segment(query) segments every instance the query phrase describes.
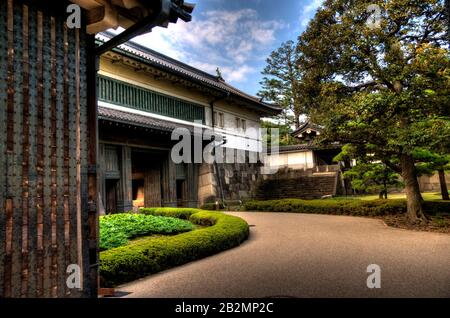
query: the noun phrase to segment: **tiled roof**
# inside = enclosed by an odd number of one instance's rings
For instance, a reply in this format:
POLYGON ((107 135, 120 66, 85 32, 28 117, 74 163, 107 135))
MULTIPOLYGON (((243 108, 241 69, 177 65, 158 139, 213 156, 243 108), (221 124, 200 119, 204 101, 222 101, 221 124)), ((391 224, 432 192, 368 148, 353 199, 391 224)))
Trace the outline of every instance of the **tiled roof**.
POLYGON ((316 148, 316 146, 310 143, 306 144, 302 144, 290 145, 280 146, 279 149, 280 152, 286 152, 300 150, 308 150, 316 148))
MULTIPOLYGON (((287 145, 279 146, 279 153, 292 152, 307 150, 317 150, 334 149, 338 149, 342 146, 339 144, 335 143, 324 145, 319 145, 313 142, 308 142, 310 143, 306 143, 291 145, 287 145)), ((270 153, 272 149, 268 148, 268 153, 270 153)))
POLYGON ((311 122, 309 120, 303 124, 297 129, 293 132, 290 135, 297 136, 305 131, 309 128, 314 130, 317 131, 322 132, 324 128, 324 127, 311 122))
POLYGON ((158 130, 163 131, 170 133, 176 128, 180 128, 180 127, 189 129, 192 133, 193 129, 193 126, 187 125, 166 121, 165 120, 142 115, 132 113, 101 106, 98 106, 98 118, 101 120, 105 120, 112 121, 118 123, 127 124, 135 126, 140 126, 146 128, 158 130))
MULTIPOLYGON (((132 42, 128 42, 119 46, 113 50, 119 53, 131 55, 145 63, 157 68, 187 77, 192 80, 200 82, 203 84, 226 93, 232 94, 246 101, 259 106, 262 111, 268 111, 274 114, 280 113, 281 109, 279 106, 264 102, 259 98, 248 94, 228 84, 217 76, 207 73, 155 51, 148 48, 132 42)), ((101 42, 108 41, 114 34, 107 32, 96 34, 96 39, 101 42)))
MULTIPOLYGON (((287 145, 279 146, 279 153, 295 151, 306 150, 314 149, 315 147, 314 145, 307 143, 309 144, 305 144, 287 145)), ((267 153, 271 153, 271 147, 267 148, 267 153)), ((262 150, 265 151, 265 149, 262 150)))

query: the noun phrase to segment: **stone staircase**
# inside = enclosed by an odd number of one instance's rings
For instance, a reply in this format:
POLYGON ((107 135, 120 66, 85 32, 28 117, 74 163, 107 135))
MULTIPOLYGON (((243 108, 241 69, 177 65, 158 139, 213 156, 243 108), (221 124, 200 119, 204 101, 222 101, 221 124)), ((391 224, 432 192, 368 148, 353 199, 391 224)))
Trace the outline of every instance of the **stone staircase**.
POLYGON ((260 181, 254 192, 254 198, 261 200, 289 198, 315 199, 330 195, 337 195, 339 172, 332 172, 330 173, 315 173, 307 175, 298 175, 294 177, 287 177, 277 176, 260 181))

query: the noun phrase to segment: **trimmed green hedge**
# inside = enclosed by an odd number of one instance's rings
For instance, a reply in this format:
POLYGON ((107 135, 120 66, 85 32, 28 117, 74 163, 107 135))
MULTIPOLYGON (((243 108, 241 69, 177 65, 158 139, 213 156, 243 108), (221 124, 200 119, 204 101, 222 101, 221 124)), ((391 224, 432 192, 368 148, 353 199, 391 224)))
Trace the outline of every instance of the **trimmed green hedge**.
MULTIPOLYGON (((225 201, 227 208, 234 207, 239 207, 242 205, 242 201, 238 200, 229 200, 225 201)), ((208 210, 212 211, 216 210, 216 204, 211 202, 210 203, 206 203, 200 207, 203 210, 208 210)), ((225 207, 223 203, 221 201, 219 204, 219 210, 221 210, 225 209, 225 207)))
POLYGON ((127 282, 167 269, 220 252, 239 245, 248 238, 249 232, 248 224, 240 218, 217 212, 212 212, 195 209, 161 208, 141 209, 141 212, 150 215, 169 216, 188 220, 196 225, 207 226, 193 231, 169 237, 156 237, 143 238, 124 246, 100 252, 100 268, 101 286, 110 287, 127 282))
MULTIPOLYGON (((400 214, 406 212, 406 201, 402 199, 392 200, 368 200, 342 199, 336 200, 332 199, 318 200, 285 199, 279 200, 257 201, 248 201, 244 204, 246 211, 282 212, 312 213, 323 214, 348 215, 373 216, 400 214)), ((450 213, 450 203, 438 201, 425 201, 424 206, 426 213, 433 215, 440 213, 450 213)))
MULTIPOLYGON (((208 210, 212 211, 216 210, 216 204, 214 203, 205 203, 205 204, 200 207, 200 208, 204 210, 208 210)), ((221 202, 219 205, 219 210, 223 210, 225 208, 223 204, 221 202)))

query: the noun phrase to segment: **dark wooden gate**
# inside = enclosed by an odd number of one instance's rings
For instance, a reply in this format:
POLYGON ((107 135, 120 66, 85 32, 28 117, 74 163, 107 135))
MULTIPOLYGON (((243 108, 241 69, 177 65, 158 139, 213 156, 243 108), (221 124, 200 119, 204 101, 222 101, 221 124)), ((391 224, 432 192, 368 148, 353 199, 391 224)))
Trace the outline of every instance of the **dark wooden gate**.
POLYGON ((96 136, 95 79, 93 55, 88 53, 94 42, 91 36, 87 36, 84 29, 69 29, 65 26, 67 1, 36 1, 0 0, 0 7, 0 297, 69 297, 92 296, 96 294, 97 232, 96 199, 96 136), (67 275, 66 270, 69 264, 77 264, 81 267, 82 289, 69 289, 66 284, 67 275))
POLYGON ((160 167, 150 167, 152 168, 147 168, 144 174, 144 203, 145 207, 157 207, 161 206, 161 176, 160 167))

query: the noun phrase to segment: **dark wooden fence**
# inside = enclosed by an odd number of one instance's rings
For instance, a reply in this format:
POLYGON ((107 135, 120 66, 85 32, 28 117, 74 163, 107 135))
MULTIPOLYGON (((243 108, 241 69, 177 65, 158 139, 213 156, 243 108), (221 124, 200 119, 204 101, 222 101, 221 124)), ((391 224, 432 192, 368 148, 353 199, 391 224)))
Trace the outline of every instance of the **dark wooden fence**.
POLYGON ((69 297, 92 296, 96 294, 97 233, 96 200, 96 141, 95 76, 91 56, 87 51, 94 43, 92 38, 86 35, 84 29, 70 29, 65 26, 67 1, 34 1, 0 0, 0 297, 69 297), (69 264, 81 265, 82 277, 82 289, 69 289, 66 284, 67 275, 66 270, 69 264))

